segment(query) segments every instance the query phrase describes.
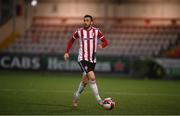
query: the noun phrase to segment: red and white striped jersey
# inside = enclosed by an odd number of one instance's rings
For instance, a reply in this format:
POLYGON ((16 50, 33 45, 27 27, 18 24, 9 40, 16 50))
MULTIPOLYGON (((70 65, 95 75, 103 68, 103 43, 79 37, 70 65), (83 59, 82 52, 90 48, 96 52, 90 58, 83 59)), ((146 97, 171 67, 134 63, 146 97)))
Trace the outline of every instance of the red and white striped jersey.
POLYGON ((68 46, 66 50, 67 53, 69 53, 69 51, 72 46, 73 41, 79 39, 79 47, 78 62, 82 61, 83 60, 88 61, 94 63, 96 62, 96 54, 98 42, 98 39, 100 39, 102 43, 102 46, 103 48, 107 46, 107 42, 105 38, 101 32, 100 31, 100 30, 94 27, 93 27, 89 30, 87 30, 83 28, 78 29, 73 35, 69 42, 68 41, 68 46))

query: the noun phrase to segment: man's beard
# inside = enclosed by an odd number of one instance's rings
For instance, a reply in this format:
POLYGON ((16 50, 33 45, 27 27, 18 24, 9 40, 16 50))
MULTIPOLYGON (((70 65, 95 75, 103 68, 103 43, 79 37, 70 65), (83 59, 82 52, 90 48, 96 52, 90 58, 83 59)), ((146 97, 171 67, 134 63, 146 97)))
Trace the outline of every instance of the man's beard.
POLYGON ((84 25, 84 28, 87 29, 92 25, 84 25))

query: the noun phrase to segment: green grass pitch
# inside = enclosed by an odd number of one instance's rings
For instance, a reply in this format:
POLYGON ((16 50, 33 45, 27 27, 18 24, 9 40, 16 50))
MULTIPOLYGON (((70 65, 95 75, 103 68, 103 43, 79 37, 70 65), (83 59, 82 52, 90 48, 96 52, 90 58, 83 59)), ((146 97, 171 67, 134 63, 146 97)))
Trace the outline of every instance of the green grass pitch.
POLYGON ((155 115, 164 114, 168 115, 175 114, 180 114, 180 81, 164 80, 138 80, 122 77, 115 75, 107 75, 97 74, 97 81, 100 93, 102 98, 111 97, 115 100, 116 106, 112 111, 105 110, 97 104, 95 99, 88 85, 86 89, 82 94, 80 100, 80 104, 78 108, 72 108, 72 97, 74 92, 77 88, 81 79, 81 74, 79 73, 68 74, 62 73, 53 73, 31 72, 20 72, 0 71, 0 114, 32 114, 49 114, 53 115, 74 114, 78 115, 80 114, 91 115, 95 114, 99 115, 128 114, 157 114, 155 115))

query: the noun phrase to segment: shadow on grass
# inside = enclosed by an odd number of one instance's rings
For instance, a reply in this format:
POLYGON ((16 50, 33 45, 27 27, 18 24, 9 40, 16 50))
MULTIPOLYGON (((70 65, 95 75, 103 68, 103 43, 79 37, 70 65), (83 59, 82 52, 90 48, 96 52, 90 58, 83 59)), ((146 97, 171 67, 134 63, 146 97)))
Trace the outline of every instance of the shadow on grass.
POLYGON ((81 109, 77 107, 77 108, 72 106, 72 105, 55 104, 49 103, 33 103, 23 102, 25 103, 20 103, 18 104, 24 105, 28 105, 28 106, 32 105, 34 106, 38 106, 40 107, 33 110, 33 114, 83 114, 81 113, 86 111, 84 110, 81 108, 81 109), (46 107, 44 108, 39 108, 41 107, 46 107))

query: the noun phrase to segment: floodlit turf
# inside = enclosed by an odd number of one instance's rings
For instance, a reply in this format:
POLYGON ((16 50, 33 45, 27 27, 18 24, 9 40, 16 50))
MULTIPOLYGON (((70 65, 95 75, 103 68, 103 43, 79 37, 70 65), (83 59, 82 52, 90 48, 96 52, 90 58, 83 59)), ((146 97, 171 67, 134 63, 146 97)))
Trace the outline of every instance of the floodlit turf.
POLYGON ((95 98, 91 92, 89 85, 81 96, 79 108, 72 108, 72 98, 73 92, 77 89, 79 82, 81 79, 80 74, 63 74, 59 73, 25 72, 13 72, 7 71, 5 72, 0 72, 0 114, 49 114, 53 115, 55 114, 59 115, 64 114, 89 114, 87 115, 96 114, 104 114, 108 115, 119 114, 167 114, 180 114, 180 81, 154 80, 136 80, 123 78, 116 76, 109 76, 111 75, 104 76, 99 74, 97 77, 97 81, 100 92, 100 94, 103 98, 107 97, 111 97, 115 100, 116 104, 116 108, 110 111, 105 110, 101 107, 96 104, 95 98))

